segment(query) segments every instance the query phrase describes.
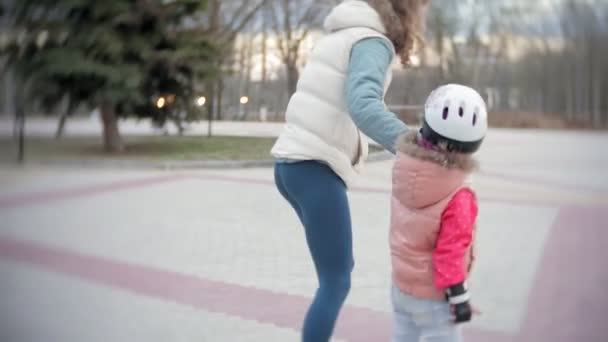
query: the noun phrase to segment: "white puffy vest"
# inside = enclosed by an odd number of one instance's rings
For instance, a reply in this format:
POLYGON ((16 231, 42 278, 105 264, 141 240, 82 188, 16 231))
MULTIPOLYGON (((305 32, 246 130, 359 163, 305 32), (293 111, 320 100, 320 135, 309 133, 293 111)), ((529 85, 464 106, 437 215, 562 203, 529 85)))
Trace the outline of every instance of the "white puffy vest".
MULTIPOLYGON (((347 0, 335 8, 325 21, 325 28, 330 32, 318 42, 311 54, 308 62, 301 75, 296 92, 289 101, 286 113, 286 125, 271 152, 274 158, 298 160, 315 160, 326 162, 347 185, 351 187, 368 154, 368 145, 367 140, 353 122, 348 111, 345 99, 345 85, 351 51, 354 44, 363 39, 374 37, 386 38, 384 27, 378 14, 365 1, 347 0)), ((392 79, 391 68, 389 68, 385 82, 385 94, 392 79)))

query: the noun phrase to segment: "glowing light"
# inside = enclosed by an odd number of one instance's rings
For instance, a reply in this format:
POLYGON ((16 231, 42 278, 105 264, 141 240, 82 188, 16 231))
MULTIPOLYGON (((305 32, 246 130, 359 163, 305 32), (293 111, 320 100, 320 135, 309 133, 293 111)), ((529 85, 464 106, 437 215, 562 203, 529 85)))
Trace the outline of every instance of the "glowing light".
POLYGON ((164 107, 166 103, 166 101, 164 97, 160 97, 156 102, 156 107, 160 109, 164 107))
POLYGON ((199 107, 201 107, 205 105, 206 103, 206 97, 202 96, 201 96, 197 98, 196 102, 199 107))
POLYGON ((240 99, 240 103, 243 104, 243 105, 248 103, 249 101, 249 97, 245 96, 242 96, 240 99))

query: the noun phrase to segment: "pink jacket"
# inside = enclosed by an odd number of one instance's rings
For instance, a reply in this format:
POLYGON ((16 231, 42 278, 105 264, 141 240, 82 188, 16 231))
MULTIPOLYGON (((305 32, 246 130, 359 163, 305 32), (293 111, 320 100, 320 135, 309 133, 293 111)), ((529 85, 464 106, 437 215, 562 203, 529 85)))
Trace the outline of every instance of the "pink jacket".
POLYGON ((466 181, 474 167, 474 161, 469 157, 463 155, 443 153, 422 148, 416 142, 416 132, 409 132, 399 139, 397 156, 393 171, 393 184, 391 210, 390 246, 394 281, 401 291, 420 298, 441 300, 445 298, 445 288, 465 281, 472 265, 473 257, 473 240, 477 210, 477 206, 474 192, 468 186, 466 181))

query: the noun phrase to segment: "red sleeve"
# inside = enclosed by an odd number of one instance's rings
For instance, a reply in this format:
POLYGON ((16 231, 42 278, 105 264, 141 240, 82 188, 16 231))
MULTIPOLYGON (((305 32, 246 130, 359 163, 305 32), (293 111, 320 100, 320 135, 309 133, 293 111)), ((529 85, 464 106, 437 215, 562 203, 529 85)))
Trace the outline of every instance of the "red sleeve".
POLYGON ((436 288, 443 290, 451 286, 459 284, 465 281, 467 277, 466 261, 465 256, 472 243, 474 226, 478 211, 475 194, 469 189, 465 188, 456 193, 448 204, 441 217, 441 225, 435 249, 433 253, 434 278, 436 288))

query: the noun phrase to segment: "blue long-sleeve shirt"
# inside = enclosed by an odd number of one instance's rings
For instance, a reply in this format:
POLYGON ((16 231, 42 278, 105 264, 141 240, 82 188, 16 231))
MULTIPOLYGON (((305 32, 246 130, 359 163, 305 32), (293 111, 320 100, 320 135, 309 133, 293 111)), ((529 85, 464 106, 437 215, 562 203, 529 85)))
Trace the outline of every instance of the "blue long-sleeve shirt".
POLYGON ((369 38, 356 43, 352 50, 348 70, 345 91, 346 100, 349 112, 354 122, 361 131, 393 154, 395 153, 395 144, 398 137, 409 128, 391 112, 387 110, 384 100, 384 85, 386 76, 394 57, 392 48, 386 40, 381 38, 369 38))
MULTIPOLYGON (((409 128, 391 112, 387 110, 384 101, 384 85, 386 76, 394 57, 392 48, 386 40, 381 38, 369 38, 360 41, 353 46, 349 63, 345 88, 347 106, 352 119, 358 128, 366 135, 378 143, 387 150, 394 154, 396 139, 409 128)), ((295 162, 288 159, 278 159, 277 162, 295 162)))

